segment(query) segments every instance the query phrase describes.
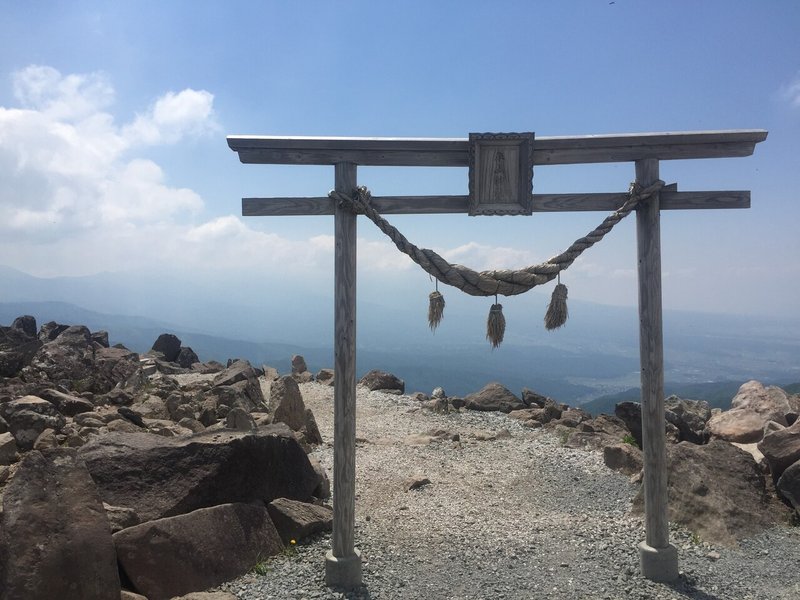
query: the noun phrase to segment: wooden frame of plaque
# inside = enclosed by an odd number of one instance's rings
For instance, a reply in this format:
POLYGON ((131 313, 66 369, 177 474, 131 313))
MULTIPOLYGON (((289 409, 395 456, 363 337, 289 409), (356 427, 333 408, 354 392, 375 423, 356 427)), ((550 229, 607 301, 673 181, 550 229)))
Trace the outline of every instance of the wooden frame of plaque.
POLYGON ((469 133, 469 215, 532 215, 532 193, 534 133, 469 133))

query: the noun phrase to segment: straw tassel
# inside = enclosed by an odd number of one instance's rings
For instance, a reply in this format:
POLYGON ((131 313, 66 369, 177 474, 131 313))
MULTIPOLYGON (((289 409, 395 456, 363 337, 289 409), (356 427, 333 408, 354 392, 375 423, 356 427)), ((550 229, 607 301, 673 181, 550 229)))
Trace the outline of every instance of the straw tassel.
POLYGON ((559 281, 554 290, 544 320, 547 331, 559 328, 564 325, 568 316, 567 301, 567 287, 559 281))
POLYGON ((445 306, 445 301, 443 295, 438 291, 431 292, 429 296, 429 302, 428 321, 430 329, 433 331, 438 327, 443 317, 443 313, 445 306))
POLYGON ((490 342, 493 349, 498 347, 503 341, 506 323, 505 318, 502 312, 502 304, 496 303, 491 307, 487 322, 487 330, 486 337, 490 342))

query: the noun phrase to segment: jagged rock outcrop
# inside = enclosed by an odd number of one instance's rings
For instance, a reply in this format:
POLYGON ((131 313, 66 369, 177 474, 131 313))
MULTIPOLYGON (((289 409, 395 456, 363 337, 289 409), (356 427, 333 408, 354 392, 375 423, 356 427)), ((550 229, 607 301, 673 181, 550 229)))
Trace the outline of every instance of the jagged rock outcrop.
POLYGON ((33 451, 26 454, 5 490, 1 523, 3 543, 7 546, 0 554, 5 556, 5 573, 2 587, 4 600, 83 600, 87 599, 116 600, 120 599, 120 583, 109 524, 99 496, 90 476, 74 449, 55 449, 42 452, 33 451))
POLYGON ((122 530, 112 536, 121 568, 138 591, 150 600, 168 600, 178 595, 207 589, 246 573, 260 560, 279 553, 284 546, 266 508, 243 503, 232 503, 196 510, 187 514, 151 521, 122 530))
POLYGON ((267 502, 279 497, 308 501, 319 481, 305 453, 290 430, 283 424, 261 426, 255 433, 220 429, 178 438, 168 438, 151 434, 110 433, 93 439, 81 448, 80 452, 104 502, 133 509, 143 521, 181 514, 194 510, 219 504, 256 501, 267 502))

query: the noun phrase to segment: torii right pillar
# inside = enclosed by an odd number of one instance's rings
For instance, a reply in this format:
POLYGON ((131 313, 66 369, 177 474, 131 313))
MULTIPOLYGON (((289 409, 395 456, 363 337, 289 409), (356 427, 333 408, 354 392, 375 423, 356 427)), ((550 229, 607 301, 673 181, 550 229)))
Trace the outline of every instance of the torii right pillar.
MULTIPOLYGON (((660 582, 674 581, 678 576, 677 548, 669 543, 667 471, 664 406, 661 264, 660 249, 660 200, 658 192, 637 207, 637 236, 640 337, 641 401, 644 475, 645 523, 646 539, 639 544, 641 572, 648 579, 660 582)), ((636 182, 644 188, 659 180, 659 163, 657 159, 636 160, 636 182)))

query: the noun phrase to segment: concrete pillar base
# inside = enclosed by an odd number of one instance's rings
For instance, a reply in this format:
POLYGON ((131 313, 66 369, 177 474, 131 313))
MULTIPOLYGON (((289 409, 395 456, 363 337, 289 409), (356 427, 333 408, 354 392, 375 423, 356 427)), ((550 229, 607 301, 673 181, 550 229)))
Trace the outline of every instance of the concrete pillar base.
POLYGON ((354 555, 343 557, 335 557, 331 551, 326 552, 325 565, 325 580, 328 587, 348 589, 356 588, 362 584, 362 569, 361 556, 358 549, 354 549, 354 555))
POLYGON ((643 576, 652 581, 659 582, 671 582, 678 578, 679 573, 677 551, 676 547, 671 544, 664 548, 654 548, 646 544, 646 542, 641 542, 638 546, 639 550, 641 571, 643 576))

